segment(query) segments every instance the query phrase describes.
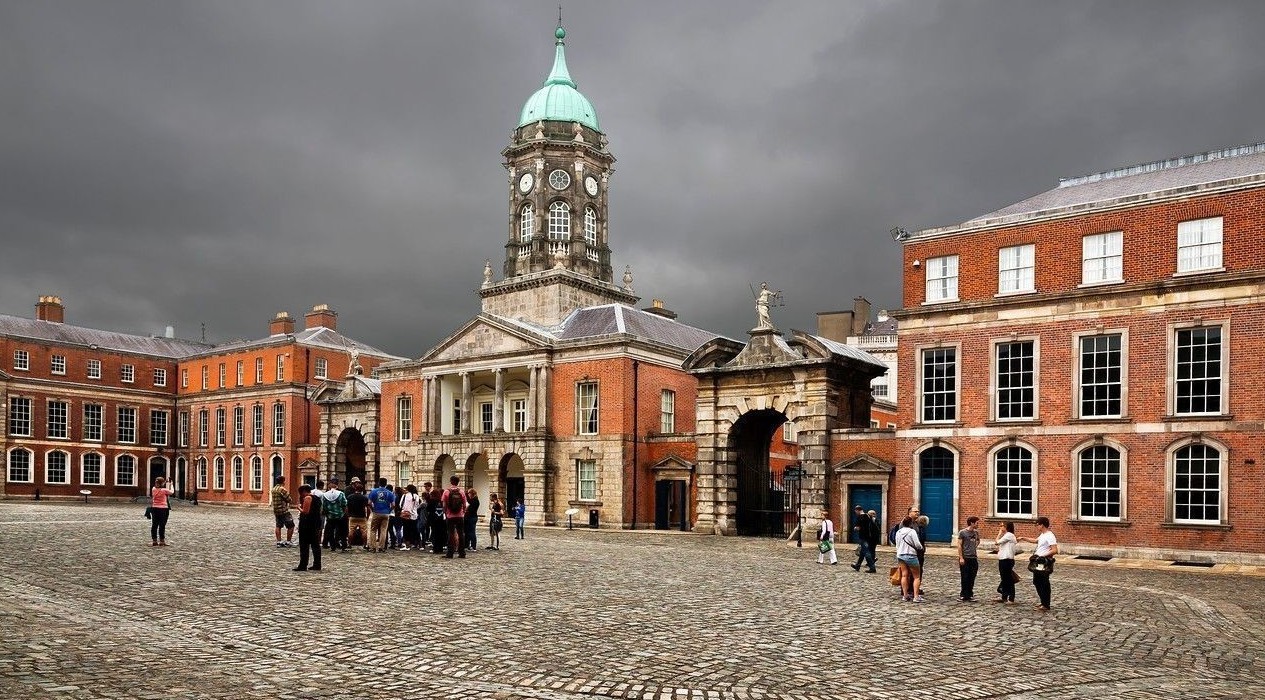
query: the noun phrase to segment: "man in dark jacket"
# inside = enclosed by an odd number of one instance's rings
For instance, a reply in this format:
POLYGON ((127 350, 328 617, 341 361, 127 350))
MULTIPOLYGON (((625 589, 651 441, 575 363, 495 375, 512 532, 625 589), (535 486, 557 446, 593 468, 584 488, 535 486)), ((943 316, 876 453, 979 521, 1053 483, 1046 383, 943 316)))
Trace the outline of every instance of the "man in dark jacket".
POLYGON ((298 525, 298 529, 300 553, 300 563, 293 571, 321 571, 321 530, 322 520, 320 499, 313 495, 311 486, 304 484, 299 488, 299 497, 300 515, 298 525), (311 553, 312 564, 309 568, 309 552, 311 553))
POLYGON ((852 538, 858 545, 856 562, 850 566, 856 571, 859 571, 863 561, 867 563, 869 572, 875 571, 874 552, 872 548, 870 531, 875 526, 860 504, 856 505, 853 510, 854 517, 852 531, 852 538))

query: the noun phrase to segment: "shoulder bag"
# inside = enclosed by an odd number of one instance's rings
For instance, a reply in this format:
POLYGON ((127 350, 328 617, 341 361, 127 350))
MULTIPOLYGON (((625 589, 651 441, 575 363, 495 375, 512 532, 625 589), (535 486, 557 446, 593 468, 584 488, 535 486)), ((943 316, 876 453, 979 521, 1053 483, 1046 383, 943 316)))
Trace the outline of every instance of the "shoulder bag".
POLYGON ((1030 572, 1049 575, 1052 574, 1054 566, 1054 558, 1038 556, 1034 554, 1029 559, 1027 568, 1030 572))

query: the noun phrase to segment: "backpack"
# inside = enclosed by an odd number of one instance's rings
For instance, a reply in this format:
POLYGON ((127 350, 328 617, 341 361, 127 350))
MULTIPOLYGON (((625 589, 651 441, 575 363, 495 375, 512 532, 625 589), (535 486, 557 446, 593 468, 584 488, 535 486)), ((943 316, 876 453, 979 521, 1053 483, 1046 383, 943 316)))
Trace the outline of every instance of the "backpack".
POLYGON ((900 528, 901 528, 901 524, 899 522, 893 525, 888 534, 888 545, 895 545, 896 541, 896 535, 900 528))
POLYGON ((447 491, 446 500, 447 514, 454 515, 460 514, 465 504, 465 501, 460 490, 455 488, 451 488, 447 491))

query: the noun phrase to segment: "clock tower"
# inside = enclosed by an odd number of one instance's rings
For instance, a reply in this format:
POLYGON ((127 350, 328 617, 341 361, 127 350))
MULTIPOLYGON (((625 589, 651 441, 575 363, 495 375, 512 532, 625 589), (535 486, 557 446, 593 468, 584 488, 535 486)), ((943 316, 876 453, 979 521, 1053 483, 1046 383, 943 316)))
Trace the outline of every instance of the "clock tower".
POLYGON ((608 233, 608 184, 614 161, 592 105, 578 90, 567 69, 564 50, 566 33, 560 23, 555 32, 555 60, 543 85, 525 102, 509 145, 502 152, 509 183, 509 222, 503 269, 504 281, 485 283, 481 291, 485 311, 550 325, 559 322, 573 308, 610 303, 636 304, 629 282, 621 288, 614 284, 608 233), (527 297, 544 295, 556 297, 560 303, 542 305, 527 297), (511 291, 526 292, 528 288, 539 290, 525 296, 511 291))

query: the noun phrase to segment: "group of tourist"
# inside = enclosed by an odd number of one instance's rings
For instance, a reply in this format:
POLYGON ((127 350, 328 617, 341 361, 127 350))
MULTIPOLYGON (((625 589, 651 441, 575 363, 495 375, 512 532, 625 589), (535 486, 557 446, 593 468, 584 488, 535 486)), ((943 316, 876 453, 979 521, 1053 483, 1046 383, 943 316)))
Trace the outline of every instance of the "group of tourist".
MULTIPOLYGON (((998 597, 992 602, 1007 604, 1015 604, 1015 585, 1021 578, 1014 568, 1018 542, 1032 543, 1035 547, 1029 566, 1039 599, 1038 610, 1047 611, 1051 608, 1051 588, 1050 579, 1058 544, 1047 517, 1038 517, 1036 521, 1039 535, 1035 538, 1016 538, 1013 521, 1001 524, 995 538, 1000 583, 997 588, 998 597)), ((893 570, 891 583, 899 586, 902 601, 925 603, 922 586, 926 552, 928 518, 922 515, 916 506, 889 532, 889 543, 895 546, 897 564, 893 570)), ((975 602, 975 583, 979 569, 978 552, 980 541, 978 516, 967 517, 966 526, 957 533, 956 550, 960 579, 959 601, 975 602)), ((856 560, 851 566, 857 572, 865 563, 867 573, 876 573, 875 552, 881 536, 876 512, 855 506, 851 539, 857 543, 856 560)), ((838 564, 835 548, 836 532, 828 512, 823 511, 821 524, 818 531, 819 551, 818 564, 838 564)))
MULTIPOLYGON (((300 559, 295 571, 321 571, 321 551, 346 552, 357 546, 371 552, 426 550, 451 557, 465 558, 468 552, 478 550, 477 533, 481 503, 477 489, 460 487, 460 477, 453 475, 447 488, 438 488, 427 482, 419 489, 413 484, 392 487, 385 478, 378 478, 375 487, 367 492, 361 479, 353 478, 348 492, 342 492, 338 478, 299 486, 297 504, 300 559)), ((277 547, 291 547, 296 525, 291 511, 295 504, 284 484, 284 477, 278 476, 270 493, 270 501, 274 516, 274 534, 277 547)), ((495 492, 488 497, 488 550, 499 550, 506 506, 495 492)), ((515 523, 515 539, 525 539, 525 506, 520 498, 511 513, 515 523)))

